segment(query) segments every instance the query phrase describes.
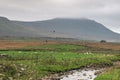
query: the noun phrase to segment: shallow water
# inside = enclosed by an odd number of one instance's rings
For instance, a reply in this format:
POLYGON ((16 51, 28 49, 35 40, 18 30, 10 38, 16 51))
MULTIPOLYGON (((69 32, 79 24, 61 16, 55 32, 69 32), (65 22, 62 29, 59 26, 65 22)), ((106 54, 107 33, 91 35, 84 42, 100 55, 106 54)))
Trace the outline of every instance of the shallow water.
POLYGON ((97 75, 95 75, 95 72, 100 70, 86 69, 88 70, 75 70, 68 73, 70 74, 66 75, 63 75, 60 80, 94 80, 96 76, 97 78, 97 75))

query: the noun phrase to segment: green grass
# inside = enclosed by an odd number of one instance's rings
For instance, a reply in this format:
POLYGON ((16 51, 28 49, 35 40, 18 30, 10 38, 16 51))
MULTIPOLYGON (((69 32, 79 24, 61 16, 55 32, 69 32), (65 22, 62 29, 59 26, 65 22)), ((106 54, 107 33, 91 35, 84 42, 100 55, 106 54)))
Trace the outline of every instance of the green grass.
MULTIPOLYGON (((7 51, 0 51, 0 54, 6 54, 10 57, 6 58, 0 58, 0 64, 5 66, 8 65, 12 66, 12 67, 16 66, 17 70, 17 71, 12 68, 15 73, 18 74, 18 73, 21 68, 25 68, 24 72, 23 70, 24 75, 20 76, 20 80, 25 80, 31 77, 34 79, 36 78, 36 74, 39 78, 51 73, 64 72, 69 70, 82 68, 83 67, 87 67, 88 65, 93 66, 103 67, 106 66, 111 66, 113 61, 115 61, 120 60, 120 56, 118 56, 115 54, 90 54, 80 53, 71 51, 69 50, 76 49, 86 49, 82 46, 74 45, 70 45, 62 44, 60 45, 47 45, 39 46, 39 48, 43 48, 46 49, 46 51, 38 50, 40 51, 11 51, 13 50, 7 51), (48 51, 47 52, 47 48, 58 49, 60 49, 59 50, 52 51, 48 51), (58 51, 60 50, 61 50, 62 51, 58 51)), ((8 72, 3 71, 0 73, 4 74, 8 74, 9 72, 9 70, 7 68, 8 72)), ((13 75, 11 74, 7 75, 9 76, 13 75)))
POLYGON ((96 78, 94 79, 97 80, 120 80, 120 67, 118 68, 112 68, 107 71, 104 73, 100 75, 96 78))
POLYGON ((37 46, 29 47, 25 47, 25 49, 46 49, 44 50, 49 49, 50 49, 58 51, 66 51, 80 49, 85 49, 85 47, 83 46, 78 45, 66 44, 54 44, 50 45, 52 44, 46 44, 48 45, 37 46))

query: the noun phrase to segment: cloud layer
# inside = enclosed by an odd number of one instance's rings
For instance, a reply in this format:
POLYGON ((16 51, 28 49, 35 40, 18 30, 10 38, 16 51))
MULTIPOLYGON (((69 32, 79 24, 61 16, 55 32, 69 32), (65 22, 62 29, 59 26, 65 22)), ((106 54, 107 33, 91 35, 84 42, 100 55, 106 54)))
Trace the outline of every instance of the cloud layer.
POLYGON ((117 32, 120 32, 120 27, 119 29, 120 23, 119 24, 120 18, 120 0, 0 0, 0 16, 5 16, 11 19, 22 20, 40 20, 53 18, 58 17, 62 17, 79 18, 83 17, 86 18, 93 19, 103 24, 109 28, 117 32))

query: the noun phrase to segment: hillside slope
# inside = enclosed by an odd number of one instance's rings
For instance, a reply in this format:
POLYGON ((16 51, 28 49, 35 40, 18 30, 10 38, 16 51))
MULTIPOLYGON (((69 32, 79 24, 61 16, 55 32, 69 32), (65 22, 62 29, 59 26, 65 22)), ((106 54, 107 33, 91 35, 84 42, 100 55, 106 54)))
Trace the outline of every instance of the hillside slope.
MULTIPOLYGON (((76 19, 60 18, 56 18, 54 19, 42 21, 26 22, 16 22, 15 20, 15 23, 22 25, 23 25, 30 28, 31 27, 38 30, 38 31, 41 30, 45 32, 45 33, 48 32, 46 33, 53 32, 54 34, 56 33, 60 33, 65 34, 71 36, 75 38, 86 40, 102 40, 115 41, 119 41, 120 39, 120 34, 114 32, 110 30, 103 25, 95 21, 87 19, 76 19)), ((55 35, 56 37, 58 36, 56 35, 55 35)))
POLYGON ((36 38, 45 37, 56 37, 67 38, 71 38, 73 37, 65 34, 52 32, 51 31, 49 32, 47 28, 47 31, 42 29, 43 28, 39 28, 39 29, 33 26, 32 27, 27 25, 28 26, 21 24, 18 23, 20 22, 16 22, 6 19, 8 18, 2 17, 0 17, 0 37, 27 37, 25 38, 32 37, 36 38))
POLYGON ((31 31, 32 30, 27 29, 22 25, 17 24, 11 21, 6 18, 2 17, 0 17, 0 37, 25 37, 38 36, 31 31))

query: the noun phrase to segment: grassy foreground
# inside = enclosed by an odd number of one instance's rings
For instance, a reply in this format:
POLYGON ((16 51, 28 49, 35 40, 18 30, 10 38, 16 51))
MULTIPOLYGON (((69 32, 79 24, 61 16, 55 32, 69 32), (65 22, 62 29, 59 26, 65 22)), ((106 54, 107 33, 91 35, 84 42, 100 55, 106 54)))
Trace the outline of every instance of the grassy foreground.
MULTIPOLYGON (((73 52, 72 50, 75 49, 81 49, 79 50, 85 49, 85 47, 76 45, 67 45, 63 44, 61 45, 46 45, 35 47, 33 48, 43 48, 47 50, 45 51, 41 50, 35 51, 11 51, 13 50, 7 51, 0 51, 0 54, 4 54, 8 55, 8 56, 4 58, 0 58, 0 78, 4 78, 2 79, 7 80, 13 79, 13 80, 17 79, 22 80, 30 80, 28 79, 34 80, 42 77, 48 74, 56 73, 61 72, 67 71, 70 70, 75 69, 92 66, 102 67, 107 66, 111 66, 113 61, 115 61, 120 60, 120 56, 119 56, 115 54, 99 54, 87 53, 87 50, 86 53, 73 52), (47 51, 48 48, 54 49, 51 51, 47 51)), ((105 80, 103 79, 95 79, 98 80, 105 80)), ((28 47, 31 48, 33 47, 28 47)))
POLYGON ((116 68, 111 68, 102 74, 100 75, 96 78, 94 79, 97 80, 120 80, 120 67, 116 68))

